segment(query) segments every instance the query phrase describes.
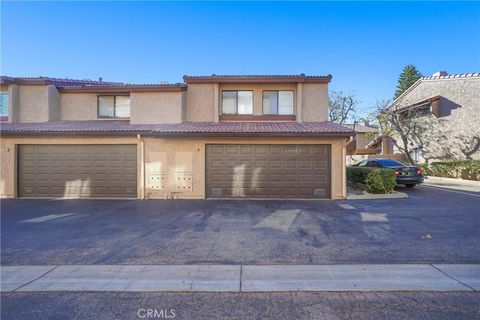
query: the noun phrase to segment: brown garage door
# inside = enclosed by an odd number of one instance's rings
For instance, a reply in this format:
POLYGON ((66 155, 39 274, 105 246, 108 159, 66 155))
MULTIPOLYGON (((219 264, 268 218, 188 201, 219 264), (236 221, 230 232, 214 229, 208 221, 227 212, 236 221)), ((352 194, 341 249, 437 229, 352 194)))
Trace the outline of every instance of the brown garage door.
POLYGON ((79 197, 83 198, 126 197, 136 198, 137 194, 137 153, 136 145, 20 145, 18 149, 18 196, 23 197, 79 197))
POLYGON ((242 197, 289 198, 323 198, 330 196, 330 145, 206 145, 206 179, 207 197, 216 198, 242 197))

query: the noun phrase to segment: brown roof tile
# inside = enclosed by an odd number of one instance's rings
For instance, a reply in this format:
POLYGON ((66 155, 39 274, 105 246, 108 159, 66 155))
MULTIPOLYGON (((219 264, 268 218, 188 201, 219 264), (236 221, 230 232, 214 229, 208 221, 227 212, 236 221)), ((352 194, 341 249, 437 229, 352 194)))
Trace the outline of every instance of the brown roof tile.
POLYGON ((160 136, 165 135, 263 135, 280 136, 284 135, 293 136, 349 136, 353 133, 351 129, 329 122, 316 122, 308 123, 286 122, 226 122, 222 123, 202 122, 186 122, 179 124, 146 124, 144 125, 132 124, 127 120, 98 120, 94 121, 66 121, 39 123, 16 123, 0 124, 0 135, 62 135, 85 134, 89 135, 104 134, 135 134, 156 135, 160 136))

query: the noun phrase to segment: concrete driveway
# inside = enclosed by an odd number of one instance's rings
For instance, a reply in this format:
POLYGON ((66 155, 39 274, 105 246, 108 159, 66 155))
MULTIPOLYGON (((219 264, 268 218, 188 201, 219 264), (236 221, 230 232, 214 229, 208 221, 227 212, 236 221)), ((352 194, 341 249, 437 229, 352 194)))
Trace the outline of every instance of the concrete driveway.
POLYGON ((393 263, 480 263, 480 215, 479 211, 480 195, 474 192, 454 193, 447 190, 420 187, 413 190, 401 190, 409 193, 410 199, 347 201, 231 201, 198 200, 194 201, 60 200, 1 200, 1 265, 101 264, 316 264, 393 263))

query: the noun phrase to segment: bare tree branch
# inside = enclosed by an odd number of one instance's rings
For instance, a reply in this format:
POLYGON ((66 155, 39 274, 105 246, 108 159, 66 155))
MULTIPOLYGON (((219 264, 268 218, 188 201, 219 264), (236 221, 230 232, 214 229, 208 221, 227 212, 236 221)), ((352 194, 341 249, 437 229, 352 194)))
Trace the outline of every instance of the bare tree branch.
MULTIPOLYGON (((422 148, 423 144, 422 134, 425 130, 422 124, 421 118, 417 111, 413 109, 400 110, 396 107, 390 108, 390 101, 388 100, 378 101, 376 114, 380 130, 380 134, 391 138, 396 147, 403 153, 404 153, 409 163, 414 164, 411 154, 415 148, 422 148)), ((397 106, 402 104, 397 102, 397 106)))
POLYGON ((355 116, 359 102, 354 94, 346 95, 341 91, 331 91, 329 99, 329 120, 339 124, 343 124, 347 119, 355 116))

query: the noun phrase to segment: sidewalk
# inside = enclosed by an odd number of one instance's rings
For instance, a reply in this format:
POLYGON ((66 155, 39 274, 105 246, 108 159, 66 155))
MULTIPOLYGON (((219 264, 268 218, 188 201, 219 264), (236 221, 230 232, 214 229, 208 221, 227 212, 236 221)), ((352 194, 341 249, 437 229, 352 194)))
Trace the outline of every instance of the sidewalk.
POLYGON ((462 191, 475 192, 480 192, 480 181, 476 181, 459 179, 448 178, 440 177, 428 176, 428 179, 425 180, 423 185, 428 186, 458 190, 462 191))
POLYGON ((416 264, 398 264, 388 265, 381 265, 80 265, 24 266, 1 266, 1 292, 60 291, 120 291, 124 292, 135 291, 175 291, 190 292, 194 291, 213 292, 266 292, 289 291, 480 291, 480 265, 416 264))

